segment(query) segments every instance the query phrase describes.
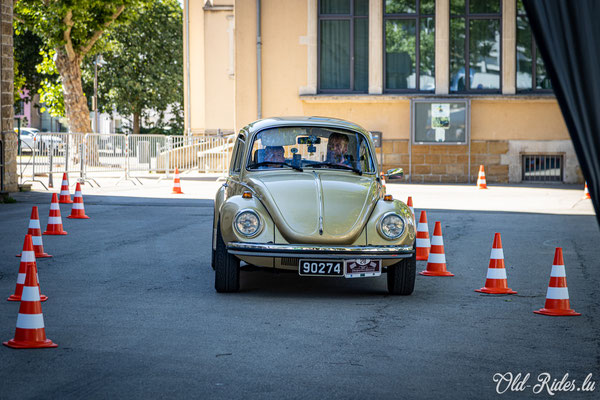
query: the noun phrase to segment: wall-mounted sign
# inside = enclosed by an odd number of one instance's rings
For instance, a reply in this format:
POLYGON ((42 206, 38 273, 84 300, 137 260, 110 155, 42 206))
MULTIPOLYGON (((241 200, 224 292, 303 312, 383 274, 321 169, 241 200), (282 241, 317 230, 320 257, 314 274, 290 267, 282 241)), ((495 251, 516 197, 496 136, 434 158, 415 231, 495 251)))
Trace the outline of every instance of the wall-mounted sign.
POLYGON ((371 136, 375 147, 378 148, 382 147, 382 133, 378 131, 371 131, 371 136))
POLYGON ((411 104, 412 126, 412 138, 414 144, 466 144, 468 140, 469 118, 469 102, 466 100, 422 100, 413 100, 411 104))

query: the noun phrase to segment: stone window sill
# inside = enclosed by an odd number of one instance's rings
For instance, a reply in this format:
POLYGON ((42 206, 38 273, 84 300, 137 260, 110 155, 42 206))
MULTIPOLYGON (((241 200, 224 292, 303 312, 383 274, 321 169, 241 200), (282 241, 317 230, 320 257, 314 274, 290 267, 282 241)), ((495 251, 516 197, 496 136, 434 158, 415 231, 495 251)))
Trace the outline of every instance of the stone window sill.
POLYGON ((386 94, 333 94, 299 95, 300 100, 307 103, 385 103, 403 101, 408 101, 414 99, 464 99, 494 101, 514 101, 543 102, 556 102, 556 98, 554 94, 513 94, 509 95, 493 94, 444 94, 446 95, 432 94, 406 93, 407 94, 390 93, 386 94))

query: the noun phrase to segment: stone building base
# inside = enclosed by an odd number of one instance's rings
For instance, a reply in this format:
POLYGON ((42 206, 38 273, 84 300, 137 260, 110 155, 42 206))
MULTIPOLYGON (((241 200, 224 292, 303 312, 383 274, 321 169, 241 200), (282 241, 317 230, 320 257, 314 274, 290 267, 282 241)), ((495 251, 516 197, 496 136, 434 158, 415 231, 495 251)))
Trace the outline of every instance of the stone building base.
POLYGON ((563 171, 563 183, 583 183, 583 179, 571 141, 567 140, 545 141, 503 140, 472 140, 469 153, 469 145, 412 145, 410 155, 408 140, 384 140, 382 148, 377 151, 383 153, 383 170, 399 167, 404 169, 407 182, 410 178, 413 183, 425 183, 429 182, 446 183, 469 183, 469 159, 470 161, 470 183, 476 182, 480 165, 484 165, 487 183, 518 183, 522 181, 522 156, 528 154, 562 155, 564 160, 563 171))

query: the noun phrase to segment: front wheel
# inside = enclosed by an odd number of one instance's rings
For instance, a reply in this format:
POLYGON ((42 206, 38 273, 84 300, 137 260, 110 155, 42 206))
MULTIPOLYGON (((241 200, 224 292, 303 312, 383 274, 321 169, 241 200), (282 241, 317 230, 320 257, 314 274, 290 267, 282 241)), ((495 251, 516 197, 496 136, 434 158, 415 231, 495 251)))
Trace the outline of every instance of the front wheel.
POLYGON ((411 256, 413 257, 403 259, 397 263, 387 268, 387 280, 388 290, 391 295, 410 295, 414 290, 416 271, 416 252, 411 256))
POLYGON ((217 239, 214 259, 215 275, 215 288, 218 293, 229 293, 239 291, 239 267, 240 261, 233 255, 229 254, 221 234, 220 223, 217 226, 217 239))

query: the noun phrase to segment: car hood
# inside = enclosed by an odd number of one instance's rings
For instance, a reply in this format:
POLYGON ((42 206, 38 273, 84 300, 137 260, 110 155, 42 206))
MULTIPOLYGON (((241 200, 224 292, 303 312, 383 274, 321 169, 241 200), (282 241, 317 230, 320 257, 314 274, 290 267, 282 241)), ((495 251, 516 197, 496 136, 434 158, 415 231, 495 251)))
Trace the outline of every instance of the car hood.
POLYGON ((353 173, 327 170, 307 170, 303 172, 291 171, 266 172, 247 178, 247 184, 254 189, 269 212, 281 234, 290 243, 353 244, 360 235, 374 207, 378 197, 378 188, 374 176, 360 176, 353 173))

